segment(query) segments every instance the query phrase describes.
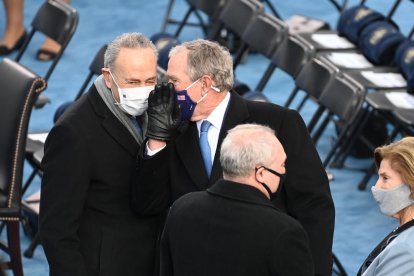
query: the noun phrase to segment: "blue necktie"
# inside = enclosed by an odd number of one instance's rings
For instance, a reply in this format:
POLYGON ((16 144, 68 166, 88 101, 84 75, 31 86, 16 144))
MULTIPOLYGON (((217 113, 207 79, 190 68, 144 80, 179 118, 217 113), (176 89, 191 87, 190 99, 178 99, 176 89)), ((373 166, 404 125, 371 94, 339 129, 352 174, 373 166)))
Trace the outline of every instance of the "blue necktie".
POLYGON ((138 122, 136 117, 135 116, 131 116, 130 118, 135 130, 139 137, 142 137, 143 133, 142 135, 142 130, 138 122))
POLYGON ((200 147, 204 163, 207 175, 210 177, 212 166, 211 155, 211 151, 210 146, 208 140, 208 129, 210 128, 211 124, 208 120, 204 120, 201 125, 200 134, 200 141, 199 139, 200 147))

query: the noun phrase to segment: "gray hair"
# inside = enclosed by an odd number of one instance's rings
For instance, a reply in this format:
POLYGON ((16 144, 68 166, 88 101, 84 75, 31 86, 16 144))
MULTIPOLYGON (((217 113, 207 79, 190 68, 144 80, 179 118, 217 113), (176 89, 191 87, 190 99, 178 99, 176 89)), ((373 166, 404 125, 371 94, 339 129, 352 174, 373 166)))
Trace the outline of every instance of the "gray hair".
POLYGON ((112 42, 109 43, 106 51, 104 57, 104 67, 113 70, 115 61, 117 58, 122 47, 123 48, 151 48, 153 51, 156 57, 158 57, 158 53, 156 48, 154 44, 145 36, 141 33, 134 32, 130 33, 124 33, 115 38, 112 42))
POLYGON ((271 138, 275 136, 275 131, 266 126, 255 124, 242 124, 230 129, 226 137, 223 141, 220 152, 220 161, 224 175, 231 177, 248 177, 257 166, 270 166, 273 157, 275 153, 272 144, 275 141, 271 138))
POLYGON ((221 90, 219 91, 230 90, 233 86, 233 61, 228 49, 215 42, 202 39, 192 40, 194 41, 185 42, 172 48, 169 54, 169 57, 176 54, 184 49, 188 49, 187 73, 191 79, 191 81, 195 81, 204 75, 209 75, 215 83, 215 86, 221 90))

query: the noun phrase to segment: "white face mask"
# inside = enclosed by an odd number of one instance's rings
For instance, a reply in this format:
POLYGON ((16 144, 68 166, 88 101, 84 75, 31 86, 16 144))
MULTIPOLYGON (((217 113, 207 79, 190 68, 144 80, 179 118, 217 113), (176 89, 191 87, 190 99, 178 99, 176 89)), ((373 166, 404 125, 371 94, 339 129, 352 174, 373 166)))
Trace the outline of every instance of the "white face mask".
POLYGON ((111 72, 109 72, 115 83, 118 89, 119 96, 120 102, 115 104, 119 106, 119 108, 128 114, 132 116, 138 116, 143 114, 147 110, 148 106, 148 98, 151 91, 154 90, 154 86, 150 86, 130 88, 120 88, 111 72))

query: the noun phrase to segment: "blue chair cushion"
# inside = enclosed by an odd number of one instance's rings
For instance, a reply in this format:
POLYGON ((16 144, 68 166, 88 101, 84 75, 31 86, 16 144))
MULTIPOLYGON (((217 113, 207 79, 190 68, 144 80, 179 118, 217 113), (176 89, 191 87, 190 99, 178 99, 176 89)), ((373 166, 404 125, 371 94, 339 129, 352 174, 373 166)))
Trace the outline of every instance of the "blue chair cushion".
POLYGON ((373 63, 377 65, 393 65, 394 58, 395 52, 400 43, 405 40, 405 36, 400 33, 398 29, 393 23, 385 21, 379 21, 371 24, 364 29, 361 34, 359 39, 358 46, 365 56, 367 58, 373 63))
POLYGON ((401 43, 396 52, 395 57, 395 62, 399 67, 402 73, 406 79, 407 81, 407 90, 409 93, 414 94, 414 41, 406 39, 403 43, 401 43))
POLYGON ((180 42, 174 35, 166 33, 156 33, 150 37, 150 39, 154 44, 156 47, 158 51, 158 65, 165 70, 167 70, 168 62, 169 58, 168 56, 171 49, 172 48, 177 45, 181 43, 180 42))
POLYGON ((65 102, 58 107, 55 112, 54 114, 53 121, 54 125, 57 121, 63 114, 74 102, 72 101, 67 101, 69 102, 65 102))
POLYGON ((364 28, 373 22, 378 21, 385 20, 385 16, 380 13, 369 8, 363 5, 358 5, 350 8, 344 11, 340 16, 337 28, 339 34, 348 38, 351 42, 356 43, 358 42, 359 35, 364 28))

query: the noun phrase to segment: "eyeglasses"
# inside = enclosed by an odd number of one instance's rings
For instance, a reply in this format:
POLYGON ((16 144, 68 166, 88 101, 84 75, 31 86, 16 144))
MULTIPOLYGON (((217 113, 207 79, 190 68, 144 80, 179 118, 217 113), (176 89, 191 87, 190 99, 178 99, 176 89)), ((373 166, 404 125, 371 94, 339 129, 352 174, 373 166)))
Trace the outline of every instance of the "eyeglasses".
POLYGON ((260 167, 255 168, 256 173, 258 169, 263 168, 268 171, 274 175, 279 176, 277 177, 281 178, 285 175, 283 174, 281 174, 275 171, 264 166, 260 166, 260 167))

